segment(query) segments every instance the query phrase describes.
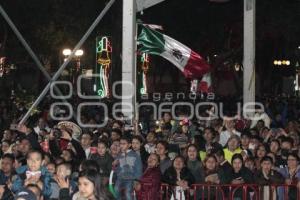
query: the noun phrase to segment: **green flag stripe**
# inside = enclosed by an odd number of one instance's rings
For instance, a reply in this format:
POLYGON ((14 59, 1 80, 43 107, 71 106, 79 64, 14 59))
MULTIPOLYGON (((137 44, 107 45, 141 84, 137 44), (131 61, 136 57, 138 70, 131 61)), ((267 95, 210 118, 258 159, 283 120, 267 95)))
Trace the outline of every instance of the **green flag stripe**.
POLYGON ((137 40, 142 46, 139 50, 139 51, 151 54, 161 55, 160 54, 165 51, 164 46, 165 42, 164 39, 163 34, 160 33, 154 30, 150 30, 150 29, 144 26, 142 26, 142 30, 137 40))

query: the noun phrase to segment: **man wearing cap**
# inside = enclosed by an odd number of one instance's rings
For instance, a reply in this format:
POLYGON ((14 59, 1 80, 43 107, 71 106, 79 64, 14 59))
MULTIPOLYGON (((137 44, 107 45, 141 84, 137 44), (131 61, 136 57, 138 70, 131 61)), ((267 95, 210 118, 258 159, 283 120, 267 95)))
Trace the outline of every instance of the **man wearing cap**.
POLYGON ((33 192, 31 190, 27 189, 24 189, 17 193, 16 197, 15 195, 15 200, 37 200, 37 198, 33 192))

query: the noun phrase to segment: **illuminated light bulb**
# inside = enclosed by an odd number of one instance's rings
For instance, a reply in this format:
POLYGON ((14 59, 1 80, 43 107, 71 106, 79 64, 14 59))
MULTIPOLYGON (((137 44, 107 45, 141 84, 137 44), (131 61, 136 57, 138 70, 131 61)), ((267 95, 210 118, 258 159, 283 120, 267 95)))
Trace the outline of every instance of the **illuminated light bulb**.
POLYGON ((72 51, 69 49, 64 49, 62 53, 64 54, 62 55, 69 56, 70 55, 72 51))
POLYGON ((84 52, 82 51, 84 50, 79 49, 77 51, 76 49, 75 56, 82 56, 84 52))

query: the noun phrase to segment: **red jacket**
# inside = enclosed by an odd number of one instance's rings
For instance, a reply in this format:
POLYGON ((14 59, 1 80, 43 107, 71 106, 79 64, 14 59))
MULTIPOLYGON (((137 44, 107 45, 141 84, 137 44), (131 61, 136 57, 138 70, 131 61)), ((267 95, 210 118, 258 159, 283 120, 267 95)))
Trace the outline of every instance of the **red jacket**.
POLYGON ((141 190, 137 192, 137 199, 140 200, 158 200, 160 196, 159 190, 160 192, 161 178, 161 174, 159 166, 154 168, 147 168, 143 174, 140 180, 141 188, 141 190))

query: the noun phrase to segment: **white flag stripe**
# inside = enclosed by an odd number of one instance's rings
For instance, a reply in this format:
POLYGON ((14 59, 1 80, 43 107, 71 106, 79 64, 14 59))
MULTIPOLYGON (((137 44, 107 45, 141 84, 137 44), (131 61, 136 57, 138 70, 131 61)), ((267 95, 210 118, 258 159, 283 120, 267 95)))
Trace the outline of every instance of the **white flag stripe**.
POLYGON ((201 82, 205 82, 209 85, 207 86, 211 86, 211 81, 212 83, 211 78, 211 73, 206 73, 205 75, 204 73, 202 80, 201 78, 201 82))
POLYGON ((161 25, 151 24, 142 24, 152 29, 159 30, 163 30, 163 27, 161 25))
POLYGON ((173 39, 168 36, 164 35, 165 44, 164 47, 165 51, 160 55, 165 58, 175 65, 176 66, 182 71, 184 71, 184 68, 188 62, 191 53, 191 49, 179 42, 173 39))

